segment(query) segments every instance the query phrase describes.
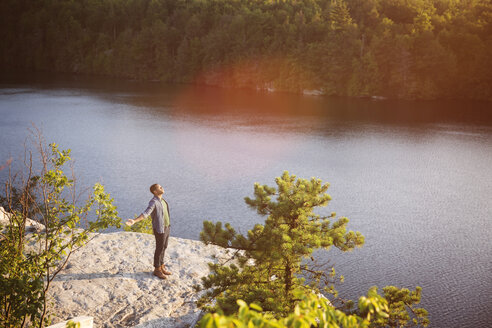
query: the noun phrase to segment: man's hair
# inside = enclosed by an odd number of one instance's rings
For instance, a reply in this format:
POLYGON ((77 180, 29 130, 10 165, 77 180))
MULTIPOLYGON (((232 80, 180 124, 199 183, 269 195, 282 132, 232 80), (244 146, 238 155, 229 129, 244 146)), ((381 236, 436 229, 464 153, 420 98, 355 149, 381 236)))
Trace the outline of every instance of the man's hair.
POLYGON ((156 182, 155 184, 151 185, 150 187, 150 191, 153 195, 154 193, 154 192, 156 189, 158 185, 156 182))

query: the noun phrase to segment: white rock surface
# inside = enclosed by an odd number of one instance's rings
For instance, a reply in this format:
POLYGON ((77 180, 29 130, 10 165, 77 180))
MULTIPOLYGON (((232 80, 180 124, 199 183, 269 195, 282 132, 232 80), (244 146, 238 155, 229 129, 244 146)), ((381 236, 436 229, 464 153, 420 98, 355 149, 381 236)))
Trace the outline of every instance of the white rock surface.
MULTIPOLYGON (((153 235, 129 232, 96 234, 87 245, 73 253, 65 269, 61 271, 51 285, 49 291, 51 305, 50 310, 54 314, 52 325, 78 316, 94 316, 94 327, 135 327, 141 328, 174 327, 189 327, 198 320, 201 311, 196 308, 195 302, 199 296, 194 291, 192 286, 200 283, 202 277, 209 273, 208 263, 226 256, 226 249, 212 245, 206 246, 198 241, 170 237, 165 257, 166 268, 173 273, 165 281, 153 275, 153 255, 155 247, 155 239, 153 235)), ((0 207, 0 220, 5 224, 4 213, 0 207)))
MULTIPOLYGON (((42 230, 44 227, 44 225, 37 222, 28 218, 26 220, 26 230, 34 230, 34 229, 38 230, 42 230)), ((10 213, 5 211, 4 207, 0 207, 0 224, 3 225, 7 225, 9 222, 9 217, 10 213)))
POLYGON ((223 257, 226 251, 220 247, 206 246, 197 241, 171 237, 165 256, 166 268, 173 273, 165 281, 153 276, 153 255, 155 244, 155 236, 139 233, 119 232, 98 235, 87 245, 73 254, 67 266, 57 277, 50 288, 50 294, 54 302, 52 308, 53 313, 56 313, 56 321, 61 321, 76 316, 85 315, 94 316, 94 327, 127 327, 136 326, 140 328, 163 327, 188 327, 197 320, 200 313, 194 303, 198 297, 191 286, 200 283, 200 278, 209 272, 207 263, 216 261, 215 257, 223 257))

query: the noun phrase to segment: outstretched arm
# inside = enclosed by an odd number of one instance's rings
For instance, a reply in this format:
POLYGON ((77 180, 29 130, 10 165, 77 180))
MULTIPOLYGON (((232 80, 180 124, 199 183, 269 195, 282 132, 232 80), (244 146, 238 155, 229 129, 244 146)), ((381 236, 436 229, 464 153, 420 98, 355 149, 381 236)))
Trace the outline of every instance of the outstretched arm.
POLYGON ((124 223, 127 224, 125 225, 131 226, 137 222, 138 222, 144 219, 145 218, 143 214, 141 214, 141 215, 134 219, 130 219, 124 223))
POLYGON ((153 198, 149 203, 149 204, 146 210, 136 218, 134 219, 130 219, 126 222, 124 223, 129 226, 130 226, 137 222, 138 222, 149 216, 152 211, 154 210, 156 202, 153 198))

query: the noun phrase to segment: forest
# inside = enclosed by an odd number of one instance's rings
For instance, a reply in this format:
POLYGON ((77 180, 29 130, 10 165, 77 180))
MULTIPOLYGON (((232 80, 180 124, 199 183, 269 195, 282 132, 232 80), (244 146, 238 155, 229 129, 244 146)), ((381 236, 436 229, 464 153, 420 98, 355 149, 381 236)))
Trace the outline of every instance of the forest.
POLYGON ((301 93, 309 90, 331 96, 367 97, 376 96, 406 99, 465 99, 492 100, 492 2, 488 0, 1 0, 0 5, 0 64, 1 70, 24 71, 64 72, 101 75, 128 79, 214 85, 225 87, 262 89, 301 93))

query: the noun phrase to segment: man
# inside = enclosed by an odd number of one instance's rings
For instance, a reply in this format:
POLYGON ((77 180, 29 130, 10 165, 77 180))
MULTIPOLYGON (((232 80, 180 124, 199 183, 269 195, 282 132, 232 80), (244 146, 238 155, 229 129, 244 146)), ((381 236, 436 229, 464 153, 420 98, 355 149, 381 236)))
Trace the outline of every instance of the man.
POLYGON ((164 193, 163 187, 158 184, 154 184, 150 187, 150 191, 154 196, 150 201, 146 210, 135 219, 130 219, 125 223, 129 226, 146 218, 150 215, 152 219, 152 226, 156 241, 156 247, 154 255, 154 266, 155 268, 153 274, 162 279, 167 279, 166 275, 171 275, 171 272, 167 271, 164 264, 164 255, 168 244, 168 240, 170 232, 170 216, 168 203, 161 197, 164 193))

